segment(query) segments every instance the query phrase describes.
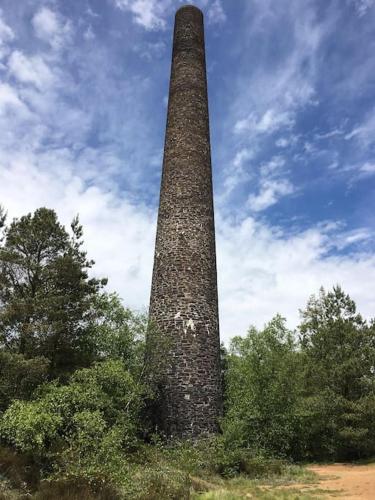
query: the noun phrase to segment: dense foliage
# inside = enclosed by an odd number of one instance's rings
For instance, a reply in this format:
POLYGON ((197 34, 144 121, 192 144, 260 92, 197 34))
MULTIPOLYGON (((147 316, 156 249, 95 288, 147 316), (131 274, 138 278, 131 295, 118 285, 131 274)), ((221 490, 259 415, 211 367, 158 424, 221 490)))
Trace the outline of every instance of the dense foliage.
POLYGON ((325 456, 342 459, 363 457, 375 454, 375 324, 368 325, 356 311, 356 304, 338 286, 328 293, 322 289, 318 297, 312 297, 302 315, 302 322, 300 326, 301 348, 305 357, 304 370, 304 391, 303 410, 308 416, 309 424, 305 430, 309 452, 317 457, 325 456))
MULTIPOLYGON (((91 360, 89 329, 93 312, 93 301, 106 281, 88 277, 88 272, 93 264, 82 249, 82 228, 76 217, 71 224, 71 236, 58 221, 54 211, 42 207, 34 213, 16 219, 4 228, 3 240, 0 249, 0 342, 10 351, 22 354, 28 357, 44 356, 50 361, 49 368, 52 375, 59 375, 83 364, 88 365, 91 360)), ((2 217, 2 226, 6 222, 2 217)))
POLYGON ((128 479, 126 452, 135 448, 137 443, 138 419, 142 403, 142 386, 136 383, 121 361, 107 361, 74 372, 68 385, 59 385, 54 382, 44 385, 32 401, 16 401, 4 412, 0 428, 3 438, 17 449, 28 453, 39 463, 47 468, 51 462, 54 466, 50 471, 55 477, 71 479, 76 477, 95 482, 115 482, 120 484, 128 479))
POLYGON ((302 364, 292 332, 288 331, 283 318, 277 316, 261 331, 251 327, 246 337, 236 337, 232 340, 229 352, 227 382, 227 409, 223 425, 225 434, 230 442, 246 448, 255 448, 261 452, 277 453, 286 456, 294 454, 296 446, 296 421, 297 408, 301 391, 302 376, 301 372, 302 364))
POLYGON ((245 338, 237 337, 232 340, 228 358, 229 368, 227 378, 227 410, 223 425, 225 433, 232 442, 237 442, 240 446, 255 447, 260 451, 298 459, 351 459, 375 455, 375 323, 368 325, 356 311, 355 303, 338 286, 328 293, 321 289, 318 297, 311 297, 305 310, 301 312, 302 322, 299 328, 299 338, 286 328, 284 319, 277 315, 261 332, 252 327, 245 338))
MULTIPOLYGON (((298 470, 286 464, 286 460, 354 459, 375 456, 375 324, 364 321, 351 298, 338 286, 310 298, 305 310, 301 311, 301 323, 296 333, 288 330, 285 320, 278 314, 261 330, 251 327, 246 336, 233 338, 228 350, 222 346, 222 373, 225 406, 221 434, 195 443, 167 443, 149 427, 147 418, 158 396, 154 389, 157 368, 145 364, 145 335, 150 326, 145 315, 134 313, 123 306, 119 297, 104 290, 105 281, 89 277, 93 264, 82 249, 82 228, 75 218, 69 235, 52 210, 42 208, 7 225, 0 210, 0 227, 3 231, 0 247, 0 496, 3 476, 26 494, 38 489, 37 498, 189 498, 191 489, 205 489, 205 479, 211 475, 229 477, 241 473, 251 477, 285 473, 298 475, 298 470)), ((164 350, 154 331, 152 348, 164 350)))

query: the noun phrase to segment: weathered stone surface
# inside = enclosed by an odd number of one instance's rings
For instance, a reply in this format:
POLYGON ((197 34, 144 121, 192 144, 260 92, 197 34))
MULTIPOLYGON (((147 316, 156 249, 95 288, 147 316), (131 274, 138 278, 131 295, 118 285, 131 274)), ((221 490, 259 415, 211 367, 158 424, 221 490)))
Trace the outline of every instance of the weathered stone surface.
POLYGON ((156 351, 149 350, 150 361, 159 366, 162 401, 159 424, 167 434, 182 437, 194 437, 217 430, 217 420, 221 409, 220 354, 213 200, 204 38, 203 13, 194 6, 184 6, 176 12, 164 157, 150 308, 150 318, 163 338, 167 340, 163 361, 155 359, 156 351))

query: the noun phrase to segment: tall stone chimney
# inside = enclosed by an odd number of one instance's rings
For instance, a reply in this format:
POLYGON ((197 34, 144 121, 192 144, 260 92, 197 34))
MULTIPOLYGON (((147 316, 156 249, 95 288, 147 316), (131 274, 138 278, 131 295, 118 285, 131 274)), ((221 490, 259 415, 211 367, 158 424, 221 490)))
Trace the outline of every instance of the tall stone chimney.
POLYGON ((155 331, 151 328, 147 342, 150 365, 158 370, 158 380, 161 397, 157 423, 168 436, 193 438, 216 431, 221 407, 220 356, 214 217, 205 54, 203 16, 202 12, 194 6, 187 5, 178 9, 175 18, 172 61, 163 166, 150 306, 150 321, 155 331))

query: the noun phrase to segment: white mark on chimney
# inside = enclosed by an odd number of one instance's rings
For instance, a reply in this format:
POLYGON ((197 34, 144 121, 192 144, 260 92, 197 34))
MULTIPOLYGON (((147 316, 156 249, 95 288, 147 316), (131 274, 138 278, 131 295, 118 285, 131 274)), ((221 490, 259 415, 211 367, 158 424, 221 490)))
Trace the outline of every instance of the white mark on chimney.
POLYGON ((194 331, 196 330, 194 322, 191 318, 188 321, 186 326, 188 327, 186 328, 190 328, 193 332, 194 331))

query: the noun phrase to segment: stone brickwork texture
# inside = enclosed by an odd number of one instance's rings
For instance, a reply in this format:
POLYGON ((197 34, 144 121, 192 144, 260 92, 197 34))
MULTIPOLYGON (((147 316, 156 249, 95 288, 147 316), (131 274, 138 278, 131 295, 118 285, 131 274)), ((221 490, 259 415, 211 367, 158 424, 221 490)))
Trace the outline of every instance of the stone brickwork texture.
MULTIPOLYGON (((160 369, 161 406, 159 410, 159 425, 169 436, 194 437, 217 431, 217 422, 221 409, 220 354, 213 199, 204 37, 203 14, 197 7, 184 6, 177 11, 175 19, 171 75, 161 189, 150 307, 150 320, 156 327, 161 338, 167 339, 162 354, 163 360, 152 360, 160 369)), ((148 352, 152 359, 153 352, 148 352)))

